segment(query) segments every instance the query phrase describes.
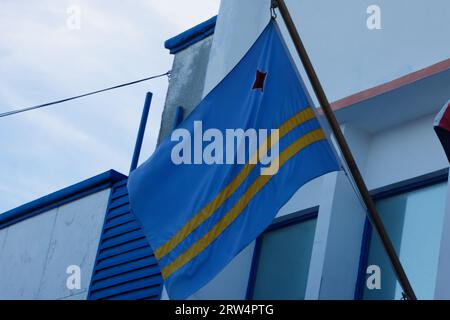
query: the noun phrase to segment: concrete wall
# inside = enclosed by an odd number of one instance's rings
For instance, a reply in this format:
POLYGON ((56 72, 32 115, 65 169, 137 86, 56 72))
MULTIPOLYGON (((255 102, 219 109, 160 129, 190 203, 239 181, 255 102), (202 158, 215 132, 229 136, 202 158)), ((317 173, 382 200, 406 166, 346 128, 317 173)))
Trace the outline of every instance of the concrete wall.
POLYGON ((201 100, 203 95, 205 76, 209 58, 210 49, 213 37, 209 36, 195 44, 175 54, 174 60, 172 68, 172 73, 166 98, 165 106, 163 111, 160 131, 159 136, 159 142, 172 132, 176 110, 178 106, 184 107, 184 118, 188 115, 201 100))
MULTIPOLYGON (((344 3, 333 1, 286 0, 330 101, 336 100, 383 83, 449 58, 450 43, 443 41, 450 32, 450 24, 443 23, 450 12, 450 1, 438 0, 431 5, 428 1, 349 0, 344 3), (366 25, 368 5, 381 6, 382 30, 369 30, 366 25)), ((345 175, 341 172, 328 174, 309 183, 300 189, 278 214, 283 215, 320 205, 306 294, 306 299, 353 299, 356 282, 365 214, 345 175)), ((377 188, 444 168, 448 165, 432 129, 432 114, 405 123, 401 122, 389 128, 374 132, 348 123, 344 126, 345 134, 370 189, 377 188)), ((207 94, 239 61, 257 38, 269 20, 270 0, 229 0, 222 1, 210 55, 203 95, 207 94)), ((220 298, 241 299, 245 298, 253 248, 253 243, 245 250, 211 282, 191 298, 198 299, 209 299, 220 298)), ((306 78, 289 40, 286 41, 302 74, 306 78)), ((278 19, 285 39, 289 39, 283 24, 278 19)), ((441 296, 448 293, 441 284, 441 296)), ((441 261, 442 266, 450 264, 441 261)))
MULTIPOLYGON (((365 220, 365 213, 344 172, 328 174, 309 183, 300 189, 294 196, 279 212, 278 216, 289 214, 319 205, 319 211, 305 299, 353 299, 357 279, 363 231, 365 220)), ((347 124, 343 126, 344 133, 370 189, 378 188, 445 168, 448 164, 438 141, 434 135, 432 127, 432 114, 392 128, 371 134, 347 124)), ((239 255, 212 281, 191 298, 196 299, 245 299, 254 245, 253 243, 239 255)), ((440 264, 445 270, 441 269, 438 278, 432 280, 438 283, 439 279, 444 279, 448 285, 447 267, 450 263, 448 259, 448 244, 441 247, 441 259, 440 264)), ((438 287, 436 296, 450 298, 450 291, 441 283, 438 287)), ((445 230, 449 229, 450 210, 447 210, 445 230)))
MULTIPOLYGON (((412 1, 406 0, 348 0, 344 1, 314 0, 286 0, 313 63, 330 101, 336 100, 383 83, 449 58, 450 42, 445 40, 450 32, 450 24, 445 22, 450 14, 450 2, 446 0, 427 1, 423 0, 412 1), (366 23, 369 16, 366 11, 370 5, 378 5, 381 10, 382 30, 368 30, 366 23)), ((206 80, 205 93, 209 92, 234 66, 250 47, 266 25, 270 17, 269 11, 270 0, 227 0, 221 2, 206 80)), ((282 28, 285 39, 289 39, 279 16, 278 20, 282 28)), ((288 40, 292 54, 298 63, 293 47, 288 40)))
POLYGON ((0 299, 86 299, 108 201, 110 190, 108 189, 61 206, 0 230, 0 299), (78 265, 81 269, 81 289, 69 290, 66 285, 66 281, 69 275, 65 272, 70 265, 78 265))
POLYGON ((422 175, 448 167, 448 162, 438 139, 433 129, 433 119, 436 114, 431 114, 378 133, 371 138, 367 159, 367 166, 365 172, 366 183, 370 189, 374 189, 414 177, 422 175))
MULTIPOLYGON (((343 2, 323 0, 286 0, 321 81, 331 102, 366 89, 379 85, 449 58, 450 42, 444 41, 450 33, 450 24, 444 23, 450 12, 450 2, 444 0, 428 1, 350 0, 343 2), (369 16, 366 11, 370 5, 377 5, 381 8, 382 30, 368 30, 366 23, 369 16)), ((306 299, 353 299, 358 270, 365 213, 345 174, 341 172, 328 174, 303 186, 279 212, 278 217, 319 205, 319 212, 306 292, 306 299)), ((432 129, 433 114, 421 114, 413 119, 389 121, 389 126, 382 126, 377 130, 348 122, 343 125, 344 133, 370 189, 378 188, 445 168, 449 165, 432 129)), ((201 62, 191 63, 197 55, 195 46, 175 58, 174 70, 180 70, 179 79, 170 86, 163 123, 162 136, 171 131, 174 111, 177 105, 187 106, 189 111, 199 100, 199 96, 190 97, 191 90, 180 85, 191 78, 192 68, 198 68, 201 75, 206 73, 205 83, 195 82, 193 93, 203 87, 203 96, 209 93, 239 61, 257 38, 270 19, 270 0, 228 0, 222 1, 212 44, 200 45, 202 58, 210 50, 207 68, 201 62)), ((240 254, 211 282, 191 297, 191 299, 245 299, 254 247, 252 243, 240 254)), ((447 271, 450 264, 447 236, 444 232, 441 249, 436 292, 436 297, 450 298, 450 282, 447 271)), ((278 19, 282 32, 302 75, 306 78, 280 17, 278 19)), ((450 230, 450 206, 447 204, 445 230, 450 230)), ((389 115, 380 111, 374 115, 380 119, 389 115)))

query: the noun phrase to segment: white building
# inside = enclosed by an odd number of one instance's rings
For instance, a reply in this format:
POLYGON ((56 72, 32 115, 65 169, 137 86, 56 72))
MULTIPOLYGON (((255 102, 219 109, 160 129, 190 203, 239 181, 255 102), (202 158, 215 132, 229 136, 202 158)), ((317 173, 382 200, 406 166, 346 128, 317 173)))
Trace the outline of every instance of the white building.
MULTIPOLYGON (((349 0, 344 3, 321 0, 315 1, 300 0, 287 2, 309 54, 369 188, 372 193, 412 284, 419 298, 450 298, 450 279, 447 274, 449 263, 450 208, 446 208, 447 198, 448 162, 433 129, 433 117, 450 97, 450 43, 444 40, 450 31, 450 24, 445 22, 450 5, 447 1, 426 2, 349 0), (370 29, 367 20, 373 18, 373 10, 379 10, 381 29, 370 29)), ((306 185, 282 208, 273 224, 260 239, 246 249, 215 279, 191 298, 196 299, 243 299, 247 298, 334 299, 375 298, 400 299, 401 292, 378 240, 367 223, 364 210, 343 172, 329 174, 306 185), (365 290, 368 265, 381 266, 381 290, 365 290)), ((222 0, 214 35, 201 39, 186 48, 171 41, 171 50, 175 55, 173 75, 163 116, 162 138, 170 132, 176 108, 183 105, 188 113, 199 101, 198 93, 206 94, 235 66, 259 35, 270 19, 270 1, 252 0, 222 0)), ((305 75, 280 17, 278 21, 304 79, 305 75)))
MULTIPOLYGON (((448 40, 450 3, 444 0, 426 1, 350 0, 345 2, 292 0, 287 2, 317 72, 384 221, 396 249, 419 299, 450 299, 450 206, 448 186, 448 162, 433 129, 433 117, 450 97, 450 44, 448 40), (369 29, 367 21, 379 8, 381 29, 369 29)), ((108 172, 6 213, 0 216, 0 299, 157 299, 161 297, 162 281, 153 255, 128 207, 126 177, 115 172, 108 172), (66 267, 79 265, 81 273, 81 289, 68 289, 66 267)), ((360 202, 344 172, 327 174, 307 184, 282 208, 274 222, 258 240, 243 251, 210 283, 190 298, 200 299, 400 299, 401 292, 377 237, 372 232, 360 202), (367 266, 378 265, 381 270, 381 290, 366 288, 367 266)), ((236 65, 258 36, 270 19, 270 0, 223 0, 218 16, 166 42, 166 46, 174 56, 172 75, 161 125, 160 139, 166 137, 181 118, 192 110, 204 96, 236 65)), ((289 45, 290 41, 280 17, 278 21, 289 45)), ((294 50, 290 50, 300 70, 304 74, 294 50)))

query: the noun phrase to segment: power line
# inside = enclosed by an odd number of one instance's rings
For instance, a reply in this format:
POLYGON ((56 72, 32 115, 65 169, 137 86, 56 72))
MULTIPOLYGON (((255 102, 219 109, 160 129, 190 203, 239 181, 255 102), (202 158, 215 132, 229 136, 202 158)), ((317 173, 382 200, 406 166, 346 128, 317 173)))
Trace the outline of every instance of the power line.
POLYGON ((146 78, 130 82, 114 86, 99 90, 79 95, 59 100, 47 103, 25 108, 17 109, 2 113, 0 113, 0 118, 16 114, 49 106, 62 103, 73 100, 96 94, 128 86, 165 76, 170 76, 170 71, 166 72, 166 73, 148 77, 146 78))

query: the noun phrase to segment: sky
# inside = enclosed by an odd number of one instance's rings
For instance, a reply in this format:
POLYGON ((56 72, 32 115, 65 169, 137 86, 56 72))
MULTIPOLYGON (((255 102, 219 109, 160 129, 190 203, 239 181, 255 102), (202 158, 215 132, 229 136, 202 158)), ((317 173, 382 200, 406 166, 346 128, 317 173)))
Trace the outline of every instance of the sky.
MULTIPOLYGON (((221 0, 136 0, 127 2, 115 0, 48 0, 32 1, 0 0, 0 112, 36 105, 170 71, 173 58, 164 47, 164 41, 217 14, 221 0)), ((147 91, 152 91, 154 95, 141 156, 141 162, 150 156, 155 147, 169 79, 163 78, 77 100, 0 119, 0 213, 108 170, 113 169, 128 175, 130 164, 143 104, 147 91)))

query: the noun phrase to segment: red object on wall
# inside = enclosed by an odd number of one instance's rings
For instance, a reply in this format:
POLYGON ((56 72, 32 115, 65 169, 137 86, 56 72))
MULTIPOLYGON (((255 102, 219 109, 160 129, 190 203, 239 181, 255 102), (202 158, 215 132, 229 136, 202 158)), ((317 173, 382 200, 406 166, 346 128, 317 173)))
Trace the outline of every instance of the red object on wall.
POLYGON ((434 128, 437 135, 443 147, 449 161, 450 163, 450 99, 441 110, 436 117, 434 123, 434 128))

